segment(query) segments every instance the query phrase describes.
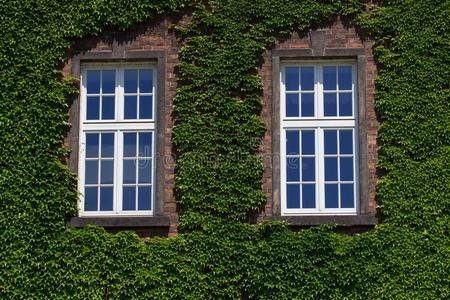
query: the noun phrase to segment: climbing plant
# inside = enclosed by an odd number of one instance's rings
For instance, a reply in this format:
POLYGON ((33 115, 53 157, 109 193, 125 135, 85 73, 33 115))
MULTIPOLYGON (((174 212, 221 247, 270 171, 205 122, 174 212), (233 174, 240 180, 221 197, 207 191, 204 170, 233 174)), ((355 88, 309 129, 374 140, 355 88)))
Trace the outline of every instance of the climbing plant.
POLYGON ((450 25, 450 1, 403 0, 375 3, 358 0, 321 1, 311 0, 238 0, 202 1, 186 0, 110 1, 13 0, 0 2, 0 66, 0 297, 7 299, 149 299, 258 299, 427 298, 450 298, 449 264, 450 148, 450 25), (259 117, 263 85, 257 71, 262 53, 277 42, 277 38, 329 24, 338 14, 352 21, 354 26, 374 39, 374 53, 377 65, 376 108, 381 124, 379 139, 379 169, 381 176, 377 193, 383 223, 372 230, 355 236, 340 235, 327 225, 293 232, 287 224, 278 222, 250 225, 247 219, 266 201, 261 189, 262 163, 257 155, 258 139, 264 133, 265 125, 259 117), (174 144, 178 153, 176 183, 181 211, 180 233, 177 237, 141 240, 132 232, 110 234, 95 225, 80 229, 65 229, 65 219, 75 214, 77 198, 76 178, 62 162, 70 150, 63 147, 63 139, 68 130, 68 96, 78 92, 77 79, 63 78, 61 70, 68 51, 76 39, 97 35, 104 30, 133 30, 134 25, 158 17, 178 16, 191 14, 190 23, 176 28, 177 35, 182 42, 175 110, 174 144))

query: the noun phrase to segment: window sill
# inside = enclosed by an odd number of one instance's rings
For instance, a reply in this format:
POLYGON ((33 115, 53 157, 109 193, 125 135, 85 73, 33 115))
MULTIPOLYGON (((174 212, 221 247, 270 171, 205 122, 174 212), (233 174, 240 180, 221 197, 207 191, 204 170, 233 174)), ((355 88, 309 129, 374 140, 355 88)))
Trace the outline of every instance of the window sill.
POLYGON ((326 224, 332 224, 340 226, 373 226, 378 224, 378 219, 375 214, 366 214, 364 215, 334 215, 330 216, 324 215, 320 215, 314 216, 310 215, 300 216, 302 215, 292 216, 276 216, 268 217, 265 219, 269 220, 286 221, 291 225, 298 226, 308 226, 326 224))
POLYGON ((132 228, 143 227, 170 227, 170 221, 169 216, 138 216, 104 217, 73 217, 65 224, 69 227, 73 227, 77 228, 84 227, 88 225, 97 225, 109 228, 120 227, 118 228, 128 227, 132 228))

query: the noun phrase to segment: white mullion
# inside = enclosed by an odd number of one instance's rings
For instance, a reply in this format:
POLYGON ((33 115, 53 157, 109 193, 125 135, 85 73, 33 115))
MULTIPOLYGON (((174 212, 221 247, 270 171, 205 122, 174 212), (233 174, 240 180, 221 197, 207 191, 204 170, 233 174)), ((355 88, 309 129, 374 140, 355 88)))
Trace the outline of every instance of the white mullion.
POLYGON ((154 182, 154 177, 155 173, 156 163, 154 158, 155 148, 156 147, 154 142, 155 138, 155 133, 156 132, 152 131, 152 139, 151 160, 152 166, 151 173, 152 171, 151 180, 151 209, 150 209, 153 213, 154 209, 154 197, 155 193, 154 182))
POLYGON ((140 119, 140 70, 141 69, 137 68, 137 94, 136 98, 137 102, 137 112, 136 119, 140 119))
POLYGON ((100 70, 100 84, 99 89, 100 87, 99 105, 99 120, 103 120, 102 105, 103 107, 103 93, 102 87, 103 79, 103 70, 100 70))
POLYGON ((337 157, 337 172, 338 184, 337 182, 338 188, 338 208, 341 208, 341 192, 340 194, 341 187, 341 183, 340 185, 341 180, 341 176, 340 159, 340 129, 338 129, 336 130, 337 134, 337 157))
MULTIPOLYGON (((299 137, 299 158, 298 156, 299 162, 299 178, 300 182, 303 182, 303 177, 302 170, 303 166, 302 155, 303 151, 302 146, 302 139, 303 129, 299 129, 298 131, 299 137)), ((299 184, 299 189, 300 203, 300 209, 303 209, 303 197, 302 192, 303 188, 302 184, 299 184)))
POLYGON ((117 87, 117 98, 118 116, 116 120, 123 121, 124 119, 124 69, 123 67, 117 69, 117 80, 118 78, 117 87))
POLYGON ((315 97, 317 105, 317 113, 316 118, 320 119, 324 117, 323 110, 323 95, 322 74, 322 68, 319 64, 318 66, 315 66, 315 74, 316 78, 315 83, 315 92, 316 96, 315 97))
POLYGON ((139 173, 139 166, 140 162, 139 157, 140 135, 139 132, 136 132, 136 151, 135 156, 136 154, 135 161, 136 162, 135 169, 135 210, 138 211, 138 199, 139 181, 139 177, 138 179, 139 173))
POLYGON ((98 142, 99 142, 97 158, 98 156, 98 165, 97 184, 97 211, 101 211, 100 208, 100 192, 101 174, 101 158, 100 160, 101 154, 101 149, 102 135, 103 134, 99 133, 99 138, 98 142))
POLYGON ((317 130, 317 134, 318 138, 316 144, 317 148, 318 162, 318 198, 317 196, 318 205, 317 207, 319 211, 323 211, 325 208, 325 192, 324 175, 325 171, 324 164, 324 133, 323 129, 319 127, 317 130))
POLYGON ((122 209, 121 204, 120 206, 121 200, 121 194, 122 194, 120 181, 122 177, 120 176, 122 173, 122 158, 121 160, 122 154, 120 150, 122 141, 121 136, 121 132, 119 131, 115 131, 114 136, 115 145, 114 150, 115 165, 114 184, 114 200, 113 204, 115 214, 119 213, 122 209))
POLYGON ((302 111, 301 107, 302 101, 302 97, 301 90, 302 92, 301 81, 301 67, 296 68, 298 69, 298 86, 299 94, 298 92, 299 105, 298 109, 299 117, 302 117, 302 111))

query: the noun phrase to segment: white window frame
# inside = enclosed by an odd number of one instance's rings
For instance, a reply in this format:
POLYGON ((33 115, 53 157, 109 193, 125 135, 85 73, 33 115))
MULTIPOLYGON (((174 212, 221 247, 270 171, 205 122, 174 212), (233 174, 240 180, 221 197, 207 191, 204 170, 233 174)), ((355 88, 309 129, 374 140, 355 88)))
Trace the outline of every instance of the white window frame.
POLYGON ((357 75, 357 65, 355 60, 325 60, 303 61, 295 60, 297 61, 284 61, 280 67, 280 155, 281 215, 285 216, 294 215, 357 215, 359 208, 359 176, 358 122, 357 75), (353 129, 353 151, 354 161, 353 165, 354 183, 354 208, 325 208, 325 193, 324 144, 324 129, 353 129), (286 173, 286 130, 315 130, 315 170, 316 206, 314 209, 308 208, 287 208, 287 190, 286 186, 287 182, 286 173), (352 108, 353 116, 324 116, 323 107, 323 83, 322 66, 352 66, 352 108), (306 66, 313 66, 315 75, 314 86, 314 117, 286 117, 286 102, 285 71, 287 67, 303 67, 306 66))
MULTIPOLYGON (((86 63, 81 65, 80 83, 80 114, 78 168, 78 190, 81 196, 79 203, 78 211, 80 217, 97 217, 102 216, 106 217, 119 216, 153 216, 155 209, 155 170, 156 164, 155 160, 156 146, 156 110, 157 103, 156 99, 157 83, 157 67, 155 63, 86 63), (152 132, 152 181, 151 210, 139 211, 123 211, 122 207, 123 167, 123 132, 152 132), (85 204, 84 193, 86 150, 86 133, 102 133, 105 132, 114 132, 114 176, 113 183, 114 187, 113 192, 113 211, 84 211, 85 204), (115 103, 115 120, 86 120, 87 96, 86 75, 88 70, 110 70, 112 69, 116 70, 115 103), (124 119, 124 70, 129 69, 141 69, 143 68, 151 68, 153 73, 153 88, 151 93, 153 97, 152 114, 152 119, 124 119)), ((137 118, 139 115, 139 103, 138 105, 137 118)))

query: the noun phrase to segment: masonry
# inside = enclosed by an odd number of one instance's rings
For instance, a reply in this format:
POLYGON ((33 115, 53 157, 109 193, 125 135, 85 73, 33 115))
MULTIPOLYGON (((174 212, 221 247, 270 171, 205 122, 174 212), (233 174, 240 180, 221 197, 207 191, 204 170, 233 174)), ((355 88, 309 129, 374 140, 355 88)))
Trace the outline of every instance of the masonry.
MULTIPOLYGON (((374 94, 376 69, 372 54, 372 43, 369 39, 359 36, 354 27, 344 25, 340 19, 321 29, 311 31, 303 36, 296 32, 289 38, 281 40, 275 47, 264 52, 263 61, 259 71, 264 84, 262 117, 267 127, 259 152, 264 158, 264 172, 262 187, 267 196, 267 202, 261 209, 257 222, 266 219, 284 219, 296 225, 314 225, 324 223, 330 223, 348 226, 373 226, 377 221, 375 217, 376 207, 375 191, 376 187, 377 137, 378 123, 374 108, 374 94), (360 60, 364 67, 361 75, 365 83, 363 89, 358 92, 364 94, 363 109, 359 125, 363 126, 361 144, 365 158, 361 162, 364 181, 364 189, 361 201, 365 203, 363 217, 353 218, 315 218, 308 217, 282 218, 279 213, 279 167, 276 160, 279 146, 277 131, 278 122, 276 118, 276 98, 277 90, 274 72, 278 72, 275 58, 289 52, 296 58, 337 58, 346 57, 354 52, 353 58, 360 60)), ((65 75, 79 76, 80 60, 87 57, 92 60, 101 62, 118 61, 140 61, 158 57, 163 71, 159 71, 158 80, 164 85, 158 100, 164 108, 162 117, 158 150, 160 159, 158 171, 158 175, 161 192, 157 196, 160 203, 160 216, 150 217, 130 217, 117 220, 97 218, 93 219, 73 218, 68 222, 69 226, 81 227, 91 223, 101 225, 113 232, 125 229, 134 229, 140 236, 158 235, 177 235, 178 212, 174 190, 175 155, 171 142, 173 123, 173 99, 177 88, 176 75, 176 66, 178 62, 178 55, 181 45, 169 27, 181 21, 165 19, 158 19, 148 23, 142 24, 127 32, 107 31, 99 36, 77 41, 69 53, 64 70, 65 75)), ((70 121, 72 125, 64 144, 72 149, 68 163, 73 172, 78 172, 78 156, 79 98, 74 98, 70 110, 70 121)))

